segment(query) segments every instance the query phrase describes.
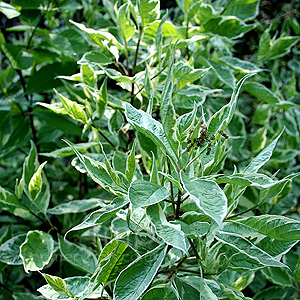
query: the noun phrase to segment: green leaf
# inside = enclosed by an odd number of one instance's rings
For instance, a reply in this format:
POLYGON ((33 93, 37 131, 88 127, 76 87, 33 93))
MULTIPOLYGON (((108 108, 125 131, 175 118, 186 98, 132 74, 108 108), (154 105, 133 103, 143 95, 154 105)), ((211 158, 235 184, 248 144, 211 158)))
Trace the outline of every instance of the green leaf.
POLYGON ((226 183, 235 184, 243 186, 254 186, 260 188, 269 188, 277 184, 277 182, 272 180, 271 178, 263 174, 255 173, 245 173, 247 174, 241 173, 237 173, 235 174, 226 176, 222 176, 218 178, 215 180, 218 184, 222 183, 226 183))
POLYGON ((27 157, 25 158, 23 166, 23 173, 22 177, 24 184, 24 190, 25 192, 28 196, 29 198, 29 188, 28 190, 29 183, 32 177, 37 169, 39 165, 37 158, 37 152, 36 147, 32 141, 31 142, 31 146, 30 151, 27 157))
POLYGON ((53 253, 54 249, 54 242, 50 234, 40 231, 36 230, 34 231, 29 231, 24 242, 20 247, 20 256, 23 262, 24 267, 26 274, 30 271, 36 271, 41 270, 49 263, 53 253))
POLYGON ((290 51, 291 47, 292 47, 298 43, 300 39, 300 37, 284 36, 286 37, 281 37, 278 39, 273 43, 271 43, 271 45, 269 49, 264 55, 264 56, 259 59, 263 60, 272 60, 277 59, 288 54, 290 51))
POLYGON ((207 3, 201 2, 201 3, 196 16, 202 24, 211 19, 215 17, 217 17, 218 13, 219 12, 215 10, 213 6, 207 3))
POLYGON ((254 24, 250 24, 248 25, 238 18, 233 16, 221 16, 210 19, 201 26, 200 32, 209 34, 222 36, 233 39, 241 37, 247 32, 253 29, 255 26, 254 24))
POLYGON ((183 191, 183 190, 182 186, 181 186, 179 181, 177 180, 172 176, 166 173, 158 171, 158 173, 165 177, 166 178, 171 182, 181 191, 183 191))
MULTIPOLYGON (((93 66, 104 65, 102 66, 112 63, 112 58, 108 56, 105 50, 101 51, 100 49, 97 51, 92 51, 85 53, 82 57, 77 63, 80 64, 88 64, 93 66)), ((97 72, 98 75, 100 71, 98 71, 97 72)), ((103 74, 104 72, 101 71, 103 74)))
POLYGON ((96 107, 98 114, 98 115, 100 122, 105 111, 108 99, 107 88, 107 77, 106 77, 102 84, 97 98, 96 99, 96 107))
POLYGON ((205 57, 201 56, 197 56, 196 60, 197 64, 201 64, 207 67, 211 67, 215 75, 226 85, 233 89, 235 88, 235 79, 233 74, 230 68, 221 63, 216 60, 210 59, 206 59, 205 57))
POLYGON ((62 279, 60 277, 48 275, 49 274, 42 274, 46 281, 54 291, 58 292, 59 294, 66 295, 70 297, 74 297, 74 296, 68 289, 66 282, 62 279))
POLYGON ((141 180, 135 180, 131 185, 129 189, 128 195, 129 199, 132 204, 133 209, 136 209, 140 207, 146 207, 156 203, 158 203, 165 199, 169 196, 169 193, 167 189, 162 186, 159 185, 152 182, 141 180))
POLYGON ((128 121, 135 129, 144 134, 148 137, 161 149, 166 153, 175 161, 177 161, 177 157, 170 145, 167 139, 163 129, 162 124, 157 121, 150 116, 146 113, 141 110, 137 110, 130 104, 126 103, 125 115, 128 121))
POLYGON ((203 300, 215 300, 219 299, 217 297, 212 291, 208 285, 202 278, 198 277, 197 276, 198 281, 192 280, 191 281, 189 276, 185 277, 187 278, 181 278, 177 277, 175 278, 175 282, 179 295, 181 299, 190 300, 198 299, 203 300))
POLYGON ((102 251, 98 260, 98 266, 90 281, 89 285, 86 288, 79 299, 80 300, 86 299, 88 297, 100 286, 103 284, 105 286, 107 281, 114 269, 124 256, 124 253, 128 246, 124 243, 122 243, 117 240, 112 240, 106 244, 102 251))
POLYGON ((248 61, 246 61, 239 59, 235 57, 227 56, 223 56, 225 57, 218 58, 217 61, 221 61, 221 62, 237 71, 246 74, 255 72, 253 73, 255 73, 263 71, 263 70, 259 68, 254 64, 248 61))
POLYGON ((259 104, 256 108, 254 113, 253 120, 254 123, 262 126, 268 124, 272 113, 272 110, 271 110, 269 105, 267 104, 259 104))
POLYGON ((201 211, 216 221, 217 224, 221 225, 226 215, 227 211, 227 199, 224 193, 221 189, 215 182, 201 179, 189 180, 187 176, 182 172, 180 174, 182 183, 184 188, 201 211))
POLYGON ((181 229, 180 224, 175 224, 168 222, 164 213, 160 205, 159 204, 151 206, 146 209, 146 213, 154 227, 157 234, 160 238, 162 238, 165 243, 174 247, 188 254, 188 248, 184 237, 184 233, 181 229))
MULTIPOLYGON (((149 26, 145 28, 143 37, 143 41, 149 44, 153 44, 154 40, 155 40, 157 46, 160 39, 160 35, 159 31, 160 25, 166 15, 160 20, 154 21, 153 23, 149 24, 149 26)), ((167 21, 162 24, 162 35, 164 38, 179 37, 178 31, 177 30, 173 23, 167 21)), ((168 45, 161 45, 162 49, 161 48, 162 51, 166 49, 167 49, 168 45)), ((160 47, 159 48, 158 46, 156 55, 158 56, 159 55, 160 47)), ((163 58, 161 57, 158 59, 160 60, 163 58)))
POLYGON ((95 88, 97 83, 97 77, 94 70, 90 65, 86 64, 82 64, 80 68, 80 72, 82 80, 83 83, 90 87, 95 88))
POLYGON ((80 246, 74 243, 69 242, 59 235, 58 237, 59 247, 61 253, 64 259, 71 264, 84 272, 89 273, 93 273, 96 269, 97 264, 97 260, 95 256, 92 251, 89 250, 82 245, 80 246))
MULTIPOLYGON (((48 153, 40 153, 39 155, 48 157, 59 158, 66 157, 74 155, 74 152, 71 147, 64 147, 50 152, 48 153)), ((93 147, 97 145, 99 145, 99 143, 95 142, 90 142, 88 143, 82 143, 74 144, 73 147, 79 151, 82 152, 93 147)))
POLYGON ((175 79, 184 81, 189 82, 193 82, 198 79, 206 73, 209 69, 210 68, 202 69, 195 69, 189 65, 185 63, 182 60, 180 61, 174 65, 174 77, 175 79))
POLYGON ((257 82, 248 82, 243 85, 243 89, 250 94, 256 98, 266 103, 271 104, 276 104, 280 102, 281 102, 280 98, 262 84, 257 82))
POLYGON ((291 299, 296 297, 293 297, 293 289, 292 292, 286 287, 275 286, 271 286, 262 290, 255 294, 254 298, 252 299, 257 300, 274 300, 291 299), (292 297, 292 298, 290 297, 291 295, 292 297))
MULTIPOLYGON (((107 244, 106 244, 99 257, 98 262, 98 266, 95 281, 98 284, 102 284, 105 286, 108 281, 110 281, 111 276, 115 271, 119 276, 120 271, 124 269, 125 267, 122 268, 122 262, 124 261, 127 254, 126 250, 129 250, 128 245, 120 241, 116 240, 112 240, 107 244)), ((137 257, 131 255, 130 262, 137 257)), ((128 264, 124 265, 127 266, 128 264)), ((131 253, 133 252, 128 252, 131 253)))
POLYGON ((259 11, 259 4, 260 0, 232 0, 234 1, 230 1, 222 15, 229 16, 235 16, 239 18, 244 21, 250 20, 254 18, 258 15, 259 11))
POLYGON ((70 143, 66 142, 73 150, 84 167, 90 177, 97 183, 102 187, 111 193, 115 195, 122 195, 126 193, 126 189, 122 187, 117 185, 114 181, 110 174, 109 170, 107 169, 108 165, 109 164, 104 164, 94 160, 91 158, 85 155, 83 155, 73 147, 70 143))
POLYGON ((141 299, 142 300, 150 300, 157 299, 166 300, 164 299, 173 300, 178 300, 178 298, 175 291, 173 287, 167 284, 162 284, 157 286, 156 286, 147 291, 141 299))
POLYGON ((158 19, 160 15, 160 1, 158 0, 138 0, 137 3, 139 14, 140 22, 144 28, 148 26, 151 23, 158 19))
POLYGON ((200 237, 202 237, 207 234, 210 228, 210 224, 207 222, 201 222, 195 221, 189 224, 179 221, 179 225, 180 224, 185 235, 185 237, 196 239, 200 237))
POLYGON ((282 131, 272 143, 271 143, 256 156, 244 170, 243 173, 255 173, 269 160, 273 153, 273 151, 282 133, 282 131))
POLYGON ((98 210, 95 211, 88 216, 83 222, 72 228, 66 233, 66 235, 70 232, 88 228, 92 227, 98 224, 100 224, 108 220, 116 214, 118 210, 119 210, 129 202, 130 201, 126 198, 115 198, 111 203, 98 210))
POLYGON ((104 47, 103 44, 102 40, 105 40, 110 42, 114 45, 121 51, 124 53, 127 53, 126 49, 124 48, 122 44, 118 42, 115 36, 108 32, 103 30, 96 30, 91 28, 87 28, 82 24, 70 20, 70 22, 82 31, 88 34, 92 41, 94 42, 102 48, 104 47))
POLYGON ((32 176, 29 182, 28 187, 28 193, 27 195, 32 203, 31 207, 33 205, 45 214, 49 205, 50 197, 50 187, 46 177, 42 170, 46 162, 43 163, 43 164, 39 166, 37 170, 32 176))
POLYGON ((135 145, 133 145, 130 153, 128 157, 127 158, 126 163, 126 167, 125 172, 128 182, 131 183, 135 172, 136 170, 135 152, 135 145))
MULTIPOLYGON (((160 67, 160 64, 162 60, 162 56, 163 38, 163 27, 166 21, 168 13, 166 12, 164 16, 161 19, 157 28, 157 30, 155 38, 155 43, 157 54, 158 62, 159 62, 158 66, 160 67)), ((150 86, 151 88, 151 81, 149 76, 148 67, 146 70, 146 74, 147 74, 149 78, 148 80, 148 84, 146 85, 145 83, 146 91, 147 91, 147 85, 150 86)), ((150 88, 148 88, 148 92, 150 92, 150 88)), ((145 75, 145 79, 146 81, 146 77, 145 75)), ((147 94, 150 95, 150 93, 147 94)))
POLYGON ((152 182, 156 184, 160 184, 160 180, 159 175, 155 156, 153 152, 151 152, 152 156, 152 162, 150 174, 150 182, 152 182))
POLYGON ((0 246, 0 261, 9 265, 21 265, 23 264, 22 260, 19 256, 20 252, 20 246, 24 243, 25 239, 25 234, 23 234, 15 236, 8 240, 0 246))
POLYGON ((60 99, 64 107, 70 116, 75 120, 81 123, 86 124, 87 122, 87 117, 84 111, 84 106, 68 99, 66 97, 59 93, 55 90, 56 93, 60 99))
POLYGON ((132 249, 137 253, 140 255, 143 255, 152 250, 158 246, 158 243, 152 239, 154 238, 148 234, 139 232, 140 233, 131 233, 125 237, 119 240, 125 243, 132 249))
POLYGON ((108 127, 110 131, 112 134, 119 131, 122 127, 124 123, 124 119, 123 115, 119 110, 115 110, 113 114, 112 114, 110 119, 109 120, 108 127))
POLYGON ((8 19, 11 19, 19 16, 20 14, 20 12, 13 6, 7 3, 1 1, 0 6, 0 12, 4 14, 8 19))
POLYGON ((44 299, 39 296, 34 295, 31 293, 22 293, 14 292, 12 296, 14 300, 40 300, 44 299))
POLYGON ((278 268, 274 268, 268 267, 261 270, 266 279, 274 284, 284 286, 293 286, 293 283, 292 278, 289 274, 286 269, 278 268))
POLYGON ((136 76, 134 77, 127 76, 123 75, 118 71, 114 69, 108 68, 102 67, 104 66, 99 65, 99 66, 105 73, 109 78, 115 81, 120 82, 130 82, 132 83, 136 81, 136 76))
POLYGON ((267 128, 262 127, 258 129, 253 135, 251 143, 251 148, 252 152, 257 152, 262 150, 265 146, 267 139, 267 128))
POLYGON ((68 201, 70 202, 63 203, 47 210, 47 213, 56 215, 60 215, 70 213, 78 213, 87 211, 100 206, 104 206, 102 200, 95 198, 90 198, 92 199, 87 199, 68 201))
POLYGON ((136 29, 134 24, 130 17, 130 12, 129 5, 130 4, 126 3, 119 8, 118 15, 118 26, 121 31, 123 35, 125 40, 127 41, 132 37, 135 32, 136 29))
POLYGON ((0 188, 0 205, 1 209, 9 211, 12 213, 18 209, 18 208, 25 209, 26 209, 22 202, 16 198, 13 194, 1 187, 0 188))
POLYGON ((77 123, 75 123, 72 119, 68 118, 65 117, 65 116, 54 113, 51 111, 47 111, 43 109, 38 109, 40 110, 35 110, 33 114, 39 118, 43 120, 48 127, 52 129, 56 129, 60 130, 64 132, 68 132, 70 134, 77 136, 81 136, 81 130, 77 123))
POLYGON ((218 283, 218 284, 223 292, 229 299, 236 300, 251 300, 253 299, 244 296, 243 293, 236 289, 230 286, 225 285, 221 283, 218 283))
POLYGON ((60 76, 69 76, 75 73, 77 69, 76 61, 72 59, 73 60, 68 60, 61 62, 55 62, 42 67, 37 71, 35 71, 29 79, 27 84, 26 89, 27 94, 34 93, 42 93, 48 90, 52 91, 53 88, 56 88, 62 85, 62 81, 57 77, 60 76))
POLYGON ((180 141, 182 142, 186 139, 188 135, 190 130, 194 127, 195 121, 196 120, 197 108, 196 103, 194 103, 194 107, 192 111, 188 113, 184 114, 179 117, 177 121, 178 131, 180 137, 180 141))
POLYGON ((299 258, 295 267, 295 269, 293 273, 294 278, 297 283, 299 284, 300 282, 300 258, 299 258))
POLYGON ((282 216, 268 215, 264 215, 260 216, 255 216, 234 220, 230 220, 231 223, 237 224, 258 232, 264 235, 277 240, 288 241, 295 241, 300 239, 300 223, 299 221, 282 216))
POLYGON ((271 39, 269 31, 269 29, 268 29, 263 32, 264 33, 260 36, 259 43, 259 47, 257 55, 258 58, 260 58, 266 54, 269 50, 271 47, 271 39))
POLYGON ((161 244, 160 246, 140 257, 133 262, 124 270, 120 274, 115 283, 113 294, 115 300, 135 300, 139 298, 151 283, 164 259, 166 252, 167 248, 165 244, 161 244))
POLYGON ((43 168, 47 162, 46 161, 40 165, 37 170, 33 175, 29 183, 28 187, 29 193, 31 197, 31 198, 33 202, 42 186, 42 172, 43 168))
POLYGON ((293 248, 298 242, 299 241, 285 241, 277 240, 267 237, 266 237, 263 239, 258 243, 257 242, 257 246, 274 257, 279 258, 284 254, 285 254, 293 248))
POLYGON ((32 56, 31 54, 27 52, 26 47, 21 45, 16 45, 3 43, 1 48, 3 52, 11 64, 14 69, 23 70, 25 70, 32 66, 33 62, 32 56))
MULTIPOLYGON (((73 276, 75 277, 71 277, 63 279, 66 284, 67 288, 72 295, 76 296, 80 295, 87 286, 88 286, 89 282, 89 277, 77 276, 73 276)), ((38 290, 45 298, 53 300, 62 299, 71 300, 75 298, 73 297, 68 297, 65 295, 63 295, 56 291, 48 284, 39 288, 38 290)), ((99 291, 101 293, 99 290, 95 292, 95 295, 99 295, 99 291)))
POLYGON ((282 263, 273 258, 273 257, 256 246, 245 238, 241 236, 236 234, 219 231, 216 236, 216 239, 221 242, 227 245, 228 245, 240 253, 243 254, 259 263, 262 266, 283 267, 287 267, 282 263))
POLYGON ((218 111, 209 119, 207 127, 208 127, 208 134, 209 136, 214 135, 216 135, 219 130, 223 131, 226 129, 232 118, 236 108, 239 92, 245 80, 250 77, 254 75, 248 74, 243 77, 237 84, 231 97, 231 99, 229 103, 225 105, 218 111))

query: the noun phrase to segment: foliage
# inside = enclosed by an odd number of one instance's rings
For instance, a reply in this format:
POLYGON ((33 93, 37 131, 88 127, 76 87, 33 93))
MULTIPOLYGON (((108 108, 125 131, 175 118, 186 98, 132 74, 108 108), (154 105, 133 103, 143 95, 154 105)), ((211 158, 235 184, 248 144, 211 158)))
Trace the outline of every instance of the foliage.
POLYGON ((1 64, 0 149, 0 255, 1 283, 0 299, 112 299, 116 300, 159 299, 298 299, 300 286, 300 255, 299 180, 300 137, 299 80, 300 75, 298 1, 278 5, 283 12, 275 18, 260 1, 189 0, 164 3, 157 0, 117 1, 15 0, 11 3, 0 1, 0 11, 3 17, 0 45, 3 59, 1 64))

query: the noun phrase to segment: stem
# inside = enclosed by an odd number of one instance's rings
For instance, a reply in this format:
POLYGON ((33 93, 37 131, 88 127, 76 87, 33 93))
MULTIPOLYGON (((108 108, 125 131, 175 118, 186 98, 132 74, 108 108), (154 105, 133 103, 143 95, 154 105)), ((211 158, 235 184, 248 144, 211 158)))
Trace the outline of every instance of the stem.
POLYGON ((174 274, 179 268, 183 263, 187 257, 186 255, 182 257, 177 264, 174 269, 172 269, 170 273, 168 275, 167 280, 169 281, 172 277, 174 274))
POLYGON ((0 281, 0 286, 1 286, 6 290, 12 294, 14 294, 14 291, 9 288, 2 283, 0 281))
POLYGON ((53 0, 49 0, 48 3, 46 10, 43 14, 42 13, 38 22, 33 30, 29 39, 27 45, 26 49, 28 50, 30 48, 32 40, 34 36, 36 31, 43 19, 47 12, 49 11, 50 5, 52 1, 53 0))
MULTIPOLYGON (((187 17, 186 24, 186 39, 190 38, 189 37, 188 33, 189 27, 189 21, 187 17)), ((188 46, 189 46, 187 42, 187 52, 188 60, 190 55, 189 53, 189 49, 188 46)))
MULTIPOLYGON (((174 197, 173 186, 172 182, 170 182, 170 190, 171 194, 172 204, 174 215, 175 215, 176 210, 175 205, 173 199, 174 201, 174 197)), ((170 162, 168 161, 167 163, 168 167, 169 175, 171 175, 171 171, 170 162)))
POLYGON ((32 112, 33 112, 32 102, 32 98, 29 98, 28 94, 26 92, 26 84, 21 70, 17 70, 16 68, 16 71, 19 76, 23 91, 24 91, 24 95, 25 99, 29 102, 29 105, 28 110, 30 127, 32 132, 33 137, 33 141, 37 148, 37 152, 39 153, 40 152, 39 145, 36 143, 38 142, 36 128, 35 130, 33 116, 32 112))
POLYGON ((124 71, 117 62, 114 62, 114 64, 120 72, 122 75, 126 75, 126 73, 124 71))
POLYGON ((46 215, 48 222, 46 221, 38 215, 30 208, 24 203, 22 199, 19 199, 20 203, 21 201, 25 207, 28 211, 30 213, 40 221, 45 224, 50 226, 52 228, 50 229, 55 229, 55 228, 46 215))
POLYGON ((16 102, 15 103, 15 104, 18 108, 19 109, 21 114, 23 118, 26 118, 25 114, 20 104, 16 102))
POLYGON ((190 195, 188 195, 184 198, 183 199, 181 202, 182 203, 189 198, 190 195))
POLYGON ((194 245, 192 240, 189 238, 188 239, 188 240, 195 255, 198 261, 200 261, 201 260, 197 251, 194 245))
MULTIPOLYGON (((152 80, 154 79, 161 74, 167 67, 166 65, 164 68, 163 68, 156 74, 152 77, 149 79, 152 80)), ((134 94, 134 97, 140 93, 145 87, 145 85, 143 85, 138 91, 138 92, 134 94)), ((146 103, 147 105, 147 101, 141 108, 145 106, 146 103)))
POLYGON ((98 128, 93 122, 93 126, 102 137, 115 149, 113 150, 117 150, 116 146, 110 141, 108 137, 107 138, 103 132, 102 132, 100 128, 98 128))
MULTIPOLYGON (((143 27, 140 27, 139 30, 139 35, 137 44, 135 53, 133 66, 132 75, 133 77, 136 74, 136 70, 138 55, 140 44, 140 42, 142 37, 143 31, 143 27)), ((134 99, 134 83, 132 83, 131 90, 131 95, 130 93, 131 101, 131 105, 133 105, 134 99)))
POLYGON ((176 219, 178 220, 180 216, 180 209, 181 199, 182 193, 180 190, 178 193, 177 199, 176 210, 175 215, 175 219, 176 219))
POLYGON ((248 212, 258 207, 258 205, 256 205, 248 209, 243 211, 231 216, 227 217, 226 220, 231 219, 235 217, 239 216, 248 212))
MULTIPOLYGON (((126 61, 127 75, 130 76, 129 65, 129 60, 126 54, 125 57, 126 61)), ((128 54, 128 44, 126 38, 124 38, 125 44, 125 48, 128 54)))

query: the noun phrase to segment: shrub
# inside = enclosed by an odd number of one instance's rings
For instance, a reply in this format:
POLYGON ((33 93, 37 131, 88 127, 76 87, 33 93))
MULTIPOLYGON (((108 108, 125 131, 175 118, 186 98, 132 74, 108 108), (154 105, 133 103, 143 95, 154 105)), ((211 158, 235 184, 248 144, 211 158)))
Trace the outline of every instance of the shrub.
POLYGON ((268 24, 259 8, 259 1, 180 1, 163 11, 158 0, 118 1, 104 0, 101 6, 95 1, 35 1, 15 0, 12 4, 0 3, 0 10, 7 18, 1 38, 1 48, 4 55, 1 77, 1 155, 0 202, 1 211, 0 252, 1 284, 4 288, 0 295, 4 299, 86 299, 90 298, 124 300, 151 299, 271 299, 296 299, 299 295, 299 240, 300 224, 298 212, 299 182, 299 80, 299 26, 296 12, 287 3, 283 9, 289 18, 282 15, 268 24))

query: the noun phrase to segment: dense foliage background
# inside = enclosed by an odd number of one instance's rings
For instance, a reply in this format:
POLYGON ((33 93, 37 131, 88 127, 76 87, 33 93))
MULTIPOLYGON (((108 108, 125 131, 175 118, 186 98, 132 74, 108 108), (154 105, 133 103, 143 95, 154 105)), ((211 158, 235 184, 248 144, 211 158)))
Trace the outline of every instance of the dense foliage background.
POLYGON ((300 249, 297 245, 300 238, 299 198, 300 118, 299 1, 230 0, 176 1, 140 0, 135 1, 93 0, 16 0, 0 2, 1 29, 0 116, 0 299, 84 299, 91 297, 102 299, 184 299, 300 299, 300 249))

